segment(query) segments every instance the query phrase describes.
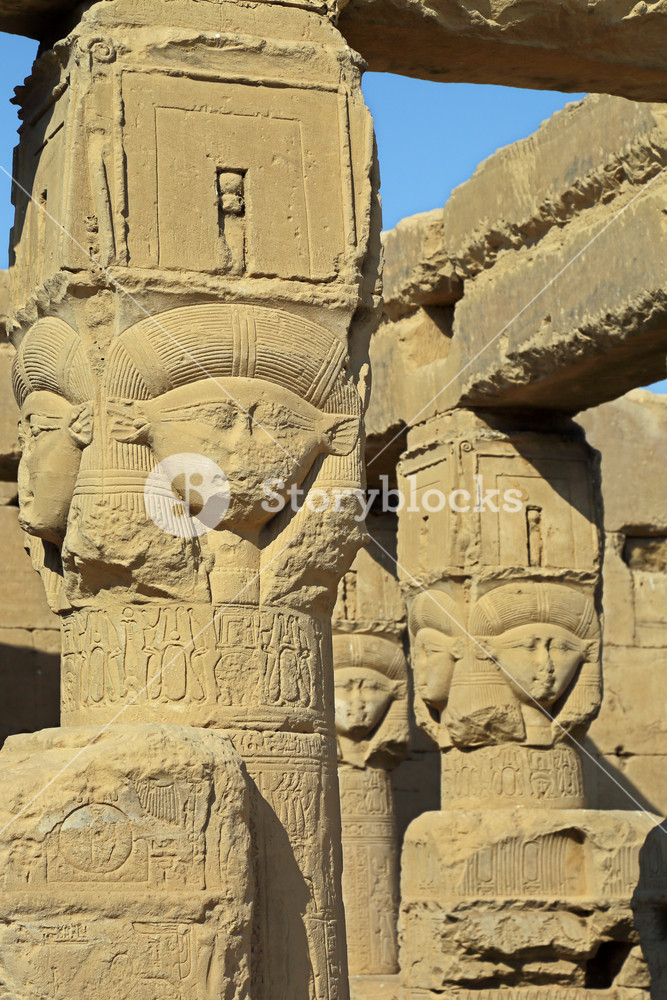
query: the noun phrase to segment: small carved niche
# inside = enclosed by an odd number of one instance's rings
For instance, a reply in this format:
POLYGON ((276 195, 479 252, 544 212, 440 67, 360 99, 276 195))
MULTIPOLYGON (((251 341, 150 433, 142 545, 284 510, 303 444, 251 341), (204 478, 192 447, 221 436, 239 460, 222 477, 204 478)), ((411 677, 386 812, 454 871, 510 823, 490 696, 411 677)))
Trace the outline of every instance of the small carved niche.
POLYGON ((216 191, 218 206, 219 227, 221 242, 221 268, 226 273, 239 276, 245 272, 246 258, 246 170, 240 169, 218 168, 216 175, 216 191))

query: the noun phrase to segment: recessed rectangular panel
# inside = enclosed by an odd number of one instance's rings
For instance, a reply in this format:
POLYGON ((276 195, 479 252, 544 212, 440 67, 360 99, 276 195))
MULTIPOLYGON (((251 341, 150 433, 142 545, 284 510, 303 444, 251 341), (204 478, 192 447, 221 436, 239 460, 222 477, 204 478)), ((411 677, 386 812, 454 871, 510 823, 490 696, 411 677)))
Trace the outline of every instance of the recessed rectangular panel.
POLYGON ((127 73, 122 77, 125 118, 124 144, 127 161, 130 265, 259 277, 263 276, 315 281, 333 280, 354 235, 350 221, 354 218, 349 160, 341 148, 340 102, 338 92, 208 80, 174 80, 164 75, 127 73), (242 176, 242 187, 234 195, 220 191, 219 177, 242 176), (341 184, 331 182, 342 174, 341 184))

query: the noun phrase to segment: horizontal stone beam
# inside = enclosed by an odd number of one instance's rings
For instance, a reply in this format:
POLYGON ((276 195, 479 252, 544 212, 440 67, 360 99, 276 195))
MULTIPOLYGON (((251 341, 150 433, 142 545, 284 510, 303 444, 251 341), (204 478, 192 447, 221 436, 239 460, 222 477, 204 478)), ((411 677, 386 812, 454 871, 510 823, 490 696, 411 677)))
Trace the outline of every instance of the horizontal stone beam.
POLYGON ((15 34, 23 35, 40 40, 46 39, 50 36, 52 24, 59 18, 73 10, 78 5, 76 0, 0 0, 0 30, 15 34))
MULTIPOLYGON (((341 0, 340 27, 350 44, 364 56, 371 70, 397 73, 435 81, 482 83, 577 92, 587 91, 614 94, 640 100, 667 101, 667 16, 661 0, 551 0, 542 4, 531 0, 497 0, 492 4, 462 0, 348 0, 341 0)), ((53 23, 79 6, 77 0, 0 0, 0 30, 50 41, 53 23)), ((299 0, 304 7, 313 0, 299 0)))
POLYGON ((351 45, 365 57, 371 70, 395 73, 443 82, 468 82, 576 92, 586 91, 613 94, 639 100, 667 101, 667 14, 662 3, 628 0, 556 0, 536 4, 533 0, 498 0, 492 4, 459 0, 350 0, 340 17, 340 27, 351 45))
POLYGON ((667 214, 667 112, 661 105, 641 104, 606 96, 592 96, 557 113, 530 138, 498 151, 479 167, 471 179, 456 189, 443 209, 405 220, 385 236, 385 321, 371 343, 375 386, 367 421, 372 453, 400 428, 452 407, 525 407, 574 413, 665 377, 667 342, 667 214))

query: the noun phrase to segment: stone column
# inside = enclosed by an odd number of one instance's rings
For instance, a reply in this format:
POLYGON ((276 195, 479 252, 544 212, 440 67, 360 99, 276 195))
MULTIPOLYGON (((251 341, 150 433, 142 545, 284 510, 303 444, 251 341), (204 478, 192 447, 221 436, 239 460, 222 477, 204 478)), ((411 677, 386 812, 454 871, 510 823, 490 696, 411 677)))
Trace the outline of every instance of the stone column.
POLYGON ((458 985, 494 998, 513 988, 535 1000, 551 1000, 555 990, 570 988, 574 998, 594 997, 598 988, 633 986, 641 996, 648 980, 632 925, 630 902, 638 877, 638 851, 652 825, 650 818, 638 812, 598 812, 585 809, 580 743, 601 702, 599 599, 600 563, 600 503, 596 463, 577 426, 553 413, 544 424, 538 414, 497 415, 460 410, 434 417, 411 431, 398 480, 409 502, 400 513, 398 558, 409 599, 409 626, 418 721, 442 750, 442 812, 422 814, 407 831, 402 862, 402 975, 409 997, 458 985))
MULTIPOLYGON (((405 758, 409 744, 408 673, 403 647, 405 635, 405 606, 394 571, 380 546, 371 545, 360 552, 339 586, 338 601, 335 608, 333 641, 337 735, 342 819, 343 885, 351 992, 353 998, 390 997, 397 988, 398 958, 397 925, 399 901, 399 845, 391 771, 405 758)), ((395 529, 395 520, 389 516, 369 518, 369 531, 385 548, 395 529)))
MULTIPOLYGON (((372 125, 360 92, 361 64, 335 28, 335 4, 173 0, 120 0, 89 4, 63 40, 41 56, 21 95, 23 122, 17 160, 12 306, 9 323, 15 345, 14 385, 22 416, 21 519, 53 609, 62 621, 62 722, 65 727, 179 726, 226 732, 249 774, 255 896, 251 973, 253 997, 325 1000, 346 994, 330 618, 338 583, 363 538, 354 491, 362 486, 362 413, 366 398, 367 344, 375 313, 378 231, 372 125)), ((188 996, 206 996, 199 973, 188 996)))

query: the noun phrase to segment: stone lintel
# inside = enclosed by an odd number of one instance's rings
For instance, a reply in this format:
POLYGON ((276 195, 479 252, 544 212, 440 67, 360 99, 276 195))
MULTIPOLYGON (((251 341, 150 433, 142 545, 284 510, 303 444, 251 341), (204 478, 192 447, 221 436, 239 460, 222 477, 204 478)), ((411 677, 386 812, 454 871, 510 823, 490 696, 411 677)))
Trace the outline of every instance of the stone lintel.
POLYGON ((377 449, 404 423, 413 424, 452 407, 518 407, 574 413, 664 377, 667 313, 664 258, 666 177, 661 173, 667 160, 667 120, 660 106, 594 95, 557 113, 530 137, 498 151, 480 165, 471 179, 456 189, 443 209, 404 220, 385 237, 385 320, 372 345, 376 386, 387 379, 395 391, 376 393, 367 417, 372 448, 377 449))
POLYGON ((667 99, 667 22, 658 2, 636 4, 634 0, 577 0, 567 3, 534 4, 528 0, 500 0, 492 5, 449 0, 350 0, 340 17, 340 27, 350 43, 367 60, 372 71, 395 73, 442 82, 469 82, 577 92, 588 91, 614 94, 640 100, 660 101, 667 99))

